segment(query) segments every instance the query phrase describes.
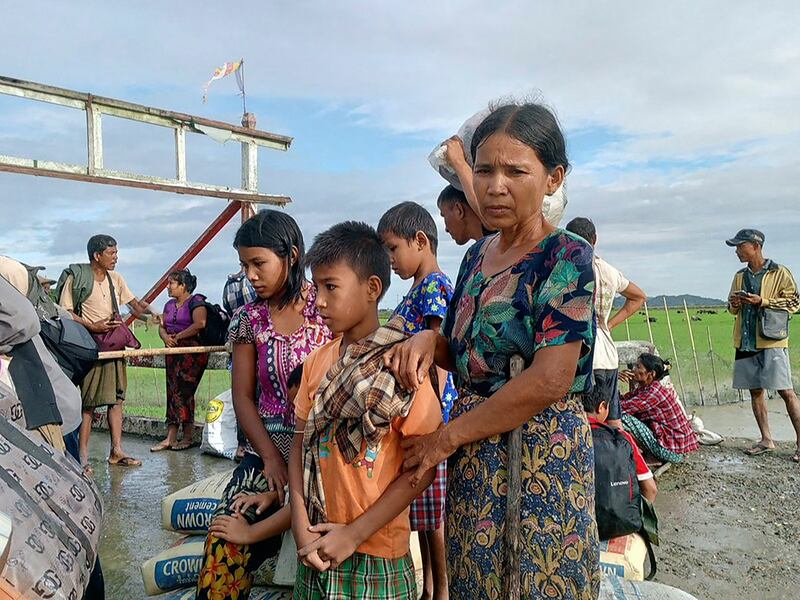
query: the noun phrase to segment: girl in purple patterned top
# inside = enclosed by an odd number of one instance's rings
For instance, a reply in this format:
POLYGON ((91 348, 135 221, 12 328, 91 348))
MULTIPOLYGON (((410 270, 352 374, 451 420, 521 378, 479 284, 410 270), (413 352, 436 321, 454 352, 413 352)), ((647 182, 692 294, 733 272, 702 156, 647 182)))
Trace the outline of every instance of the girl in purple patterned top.
POLYGON ((245 596, 253 582, 253 573, 264 560, 280 548, 280 535, 290 527, 290 510, 283 506, 284 488, 288 481, 288 454, 294 435, 294 403, 287 390, 289 376, 313 350, 329 341, 333 337, 316 310, 314 289, 305 278, 303 237, 295 221, 285 213, 274 210, 264 210, 244 223, 237 232, 234 242, 242 267, 259 298, 235 312, 229 331, 229 339, 233 344, 232 367, 232 393, 235 413, 248 441, 243 459, 235 471, 223 495, 230 503, 214 521, 204 547, 203 565, 195 597, 200 600, 215 598, 230 600, 245 596), (266 480, 266 491, 258 484, 260 471, 266 480), (257 536, 250 525, 258 522, 257 536), (240 518, 257 507, 254 515, 240 518))
POLYGON ((247 437, 246 457, 242 464, 262 470, 271 488, 276 490, 281 497, 287 478, 288 453, 294 433, 293 403, 287 396, 286 381, 292 371, 315 349, 331 339, 331 334, 317 312, 313 287, 305 279, 303 238, 298 226, 290 216, 276 210, 264 210, 242 225, 236 235, 234 244, 247 277, 259 298, 243 307, 235 314, 228 336, 233 345, 232 394, 237 417, 247 437))

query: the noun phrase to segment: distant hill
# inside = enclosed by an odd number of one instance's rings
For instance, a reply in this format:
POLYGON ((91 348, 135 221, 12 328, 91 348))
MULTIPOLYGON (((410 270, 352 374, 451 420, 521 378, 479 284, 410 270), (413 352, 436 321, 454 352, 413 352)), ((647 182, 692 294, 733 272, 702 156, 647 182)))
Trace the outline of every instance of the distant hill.
MULTIPOLYGON (((684 299, 689 307, 700 307, 723 306, 727 303, 723 300, 712 298, 697 296, 689 294, 681 295, 659 295, 648 298, 648 307, 657 308, 663 308, 665 297, 669 308, 682 308, 684 299)), ((615 307, 621 307, 624 303, 624 298, 616 297, 614 304, 615 307)))

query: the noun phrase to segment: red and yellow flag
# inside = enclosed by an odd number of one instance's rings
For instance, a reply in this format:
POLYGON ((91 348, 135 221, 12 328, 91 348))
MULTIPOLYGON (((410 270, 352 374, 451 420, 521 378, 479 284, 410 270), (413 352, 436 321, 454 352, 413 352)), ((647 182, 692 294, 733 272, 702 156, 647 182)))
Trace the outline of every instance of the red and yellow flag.
POLYGON ((216 80, 221 79, 233 73, 236 73, 237 84, 243 93, 243 81, 239 75, 239 71, 243 64, 243 58, 235 62, 225 62, 221 67, 216 68, 210 80, 206 82, 203 88, 203 103, 207 102, 207 96, 210 85, 216 80))

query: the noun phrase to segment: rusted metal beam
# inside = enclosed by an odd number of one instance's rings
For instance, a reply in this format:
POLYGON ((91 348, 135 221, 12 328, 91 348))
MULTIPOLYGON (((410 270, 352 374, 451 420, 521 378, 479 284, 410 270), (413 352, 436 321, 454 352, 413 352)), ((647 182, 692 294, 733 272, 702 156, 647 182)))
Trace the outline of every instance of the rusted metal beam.
POLYGON ((102 170, 102 174, 89 175, 86 167, 64 163, 0 156, 0 172, 5 172, 103 184, 200 196, 228 199, 262 204, 283 205, 291 202, 291 198, 283 195, 264 194, 220 186, 209 186, 153 177, 145 179, 134 179, 135 175, 102 170))
MULTIPOLYGON (((189 264, 242 208, 242 203, 238 201, 231 201, 220 214, 175 263, 170 266, 153 286, 140 300, 150 304, 166 287, 170 273, 187 267, 189 264)), ((135 317, 129 316, 126 320, 127 325, 131 323, 135 317)))
POLYGON ((0 93, 81 109, 85 109, 87 102, 91 102, 100 112, 124 118, 143 121, 170 127, 180 124, 192 127, 192 132, 203 133, 193 128, 193 124, 197 124, 229 131, 235 134, 234 139, 241 141, 251 140, 260 145, 266 145, 287 151, 293 141, 292 137, 244 127, 175 111, 167 110, 110 98, 27 81, 0 75, 0 93), (154 118, 151 120, 142 119, 144 115, 154 118))

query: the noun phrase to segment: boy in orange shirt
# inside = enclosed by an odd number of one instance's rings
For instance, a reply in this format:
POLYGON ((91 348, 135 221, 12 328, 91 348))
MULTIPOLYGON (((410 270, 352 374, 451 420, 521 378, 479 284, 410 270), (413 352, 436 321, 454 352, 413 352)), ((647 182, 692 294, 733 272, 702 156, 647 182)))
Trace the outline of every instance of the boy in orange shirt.
POLYGON ((386 351, 407 337, 401 319, 379 326, 378 304, 390 284, 390 260, 375 229, 363 223, 344 222, 319 235, 306 257, 317 289, 317 305, 327 325, 338 337, 314 352, 305 360, 300 388, 295 401, 297 429, 289 463, 291 524, 300 560, 294 591, 294 599, 363 598, 416 598, 415 574, 409 551, 409 503, 433 481, 433 468, 415 488, 402 471, 403 454, 401 440, 437 430, 442 420, 437 396, 429 380, 415 393, 402 390, 382 361, 386 351))

